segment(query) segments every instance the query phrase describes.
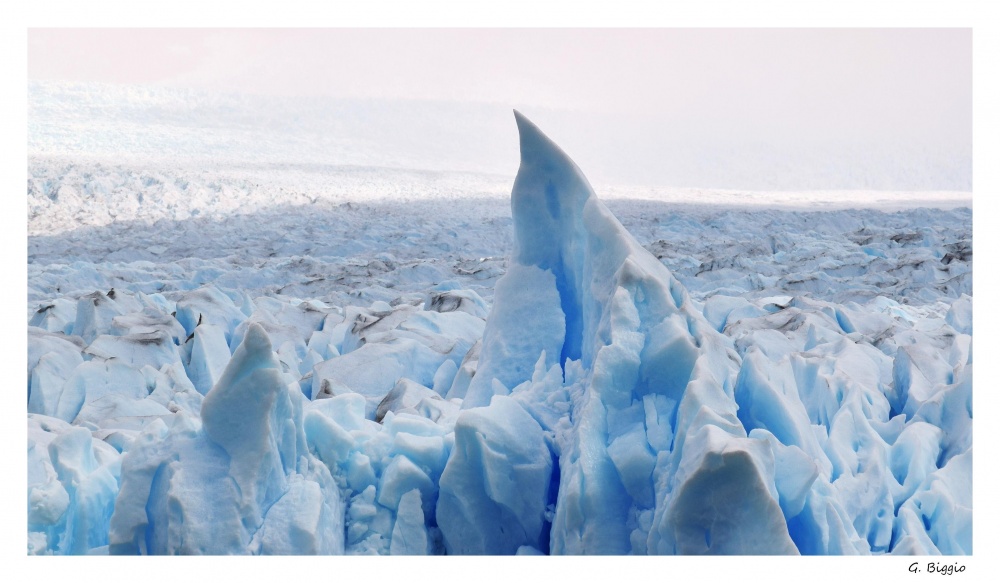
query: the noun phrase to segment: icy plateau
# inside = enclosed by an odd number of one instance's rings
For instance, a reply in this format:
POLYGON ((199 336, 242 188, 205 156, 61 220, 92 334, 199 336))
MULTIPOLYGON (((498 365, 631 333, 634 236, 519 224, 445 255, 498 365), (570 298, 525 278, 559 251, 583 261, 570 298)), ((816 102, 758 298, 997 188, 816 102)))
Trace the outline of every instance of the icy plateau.
MULTIPOLYGON (((234 216, 225 224, 170 205, 145 217, 171 189, 199 188, 228 205, 235 190, 263 188, 252 175, 237 178, 40 157, 29 162, 28 421, 28 554, 972 554, 972 345, 971 212, 968 208, 809 212, 689 208, 610 201, 635 237, 597 196, 575 163, 527 118, 515 113, 522 157, 510 200, 512 220, 488 200, 396 207, 348 203, 335 207, 335 226, 306 206, 234 216), (93 215, 96 200, 114 200, 133 223, 93 215), (41 227, 69 217, 79 226, 62 234, 41 227)), ((463 191, 461 176, 440 179, 463 191)))

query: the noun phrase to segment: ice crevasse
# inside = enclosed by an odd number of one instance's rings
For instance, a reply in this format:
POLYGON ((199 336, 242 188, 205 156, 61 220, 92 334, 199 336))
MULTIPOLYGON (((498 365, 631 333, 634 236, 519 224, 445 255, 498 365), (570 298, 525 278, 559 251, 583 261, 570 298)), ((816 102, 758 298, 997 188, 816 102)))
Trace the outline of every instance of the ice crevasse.
POLYGON ((177 314, 160 331, 109 335, 106 328, 121 320, 127 296, 83 298, 71 330, 79 341, 39 330, 28 334, 43 356, 29 354, 29 552, 144 554, 971 554, 972 395, 971 303, 956 303, 947 320, 956 337, 967 338, 944 356, 914 341, 890 355, 860 341, 843 311, 801 303, 774 308, 799 318, 779 331, 746 329, 738 345, 720 330, 739 298, 696 303, 664 265, 638 243, 597 197, 577 165, 530 121, 515 111, 522 161, 511 194, 515 242, 507 273, 497 282, 490 314, 473 291, 441 288, 422 305, 404 303, 334 311, 311 304, 297 311, 267 298, 236 305, 230 296, 206 287, 175 303, 143 296, 145 310, 177 314))

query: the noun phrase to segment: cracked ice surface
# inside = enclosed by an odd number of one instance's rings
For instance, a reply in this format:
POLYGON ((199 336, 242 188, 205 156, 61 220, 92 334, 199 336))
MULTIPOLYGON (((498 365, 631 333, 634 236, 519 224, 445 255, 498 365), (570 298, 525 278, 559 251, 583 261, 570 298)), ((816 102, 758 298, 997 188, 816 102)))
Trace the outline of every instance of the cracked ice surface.
POLYGON ((28 419, 28 553, 373 554, 795 554, 971 554, 972 388, 971 212, 967 209, 840 210, 732 209, 619 199, 603 203, 575 164, 529 120, 517 115, 522 159, 509 206, 489 196, 394 205, 383 202, 299 202, 249 178, 189 176, 184 170, 37 159, 29 167, 29 237, 28 419), (183 190, 195 197, 279 201, 224 220, 170 204, 183 190), (131 220, 111 223, 85 209, 96 197, 131 220), (44 225, 72 220, 79 228, 53 233, 44 225))

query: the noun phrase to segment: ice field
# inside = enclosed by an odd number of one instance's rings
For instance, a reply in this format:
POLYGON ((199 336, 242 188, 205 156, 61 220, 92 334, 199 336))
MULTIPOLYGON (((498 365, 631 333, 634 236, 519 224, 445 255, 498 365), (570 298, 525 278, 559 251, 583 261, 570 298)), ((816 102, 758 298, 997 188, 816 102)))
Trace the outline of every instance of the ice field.
MULTIPOLYGON (((29 84, 28 235, 27 553, 31 554, 972 554, 972 195, 966 192, 754 191, 598 186, 535 124, 517 113, 509 143, 481 147, 508 149, 509 173, 487 165, 476 171, 455 171, 439 164, 456 144, 413 150, 389 137, 389 158, 375 159, 350 143, 325 145, 344 154, 334 165, 310 150, 307 126, 276 129, 262 141, 234 120, 262 116, 254 103, 198 102, 202 118, 170 109, 187 95, 136 89, 111 91, 86 86, 29 84), (271 157, 274 150, 287 152, 297 164, 271 157)), ((351 123, 367 120, 348 104, 351 123)))

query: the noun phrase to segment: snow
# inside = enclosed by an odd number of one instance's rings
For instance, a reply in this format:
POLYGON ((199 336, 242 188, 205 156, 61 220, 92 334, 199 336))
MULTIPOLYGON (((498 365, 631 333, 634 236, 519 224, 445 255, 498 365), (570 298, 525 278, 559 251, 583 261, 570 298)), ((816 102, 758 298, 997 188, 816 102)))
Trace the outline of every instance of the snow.
MULTIPOLYGON (((48 125, 29 134, 28 445, 28 553, 41 554, 972 554, 972 397, 971 198, 968 193, 786 193, 774 196, 742 192, 592 186, 570 157, 523 115, 515 114, 522 161, 512 188, 508 176, 377 166, 289 166, 239 141, 233 159, 216 167, 188 158, 155 158, 155 144, 197 142, 197 131, 146 133, 140 156, 109 158, 117 133, 73 136, 48 125)), ((44 107, 79 107, 55 91, 44 107)))

